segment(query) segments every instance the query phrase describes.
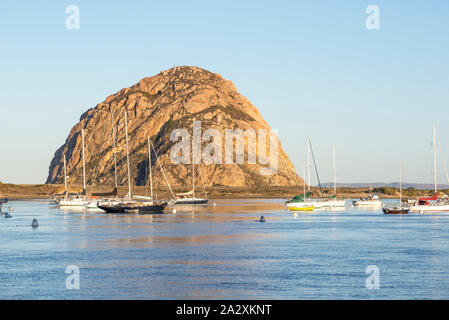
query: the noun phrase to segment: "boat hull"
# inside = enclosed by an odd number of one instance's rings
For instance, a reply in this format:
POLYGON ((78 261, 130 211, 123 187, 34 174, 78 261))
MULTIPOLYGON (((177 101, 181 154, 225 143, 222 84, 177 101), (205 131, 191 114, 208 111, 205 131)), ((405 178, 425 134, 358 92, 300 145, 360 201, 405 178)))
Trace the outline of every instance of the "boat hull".
POLYGON ((288 210, 293 211, 313 211, 314 209, 314 207, 312 206, 288 206, 288 210))
POLYGON ((379 200, 370 200, 366 201, 364 200, 361 200, 357 201, 353 201, 353 205, 355 206, 362 207, 381 207, 383 206, 383 202, 379 200))
POLYGON ((410 210, 409 208, 384 208, 383 210, 384 214, 408 214, 410 210))
POLYGON ((167 203, 164 203, 160 204, 145 205, 139 206, 125 206, 124 208, 124 212, 127 213, 162 213, 167 205, 167 203))
POLYGON ((114 205, 103 205, 99 204, 98 207, 100 209, 106 212, 107 213, 125 213, 125 210, 123 205, 122 204, 114 205))
POLYGON ((172 204, 177 205, 204 205, 208 203, 208 200, 206 199, 178 199, 172 204))
POLYGON ((84 207, 86 203, 86 200, 82 199, 72 199, 68 200, 60 200, 58 204, 61 207, 67 206, 68 207, 84 207))

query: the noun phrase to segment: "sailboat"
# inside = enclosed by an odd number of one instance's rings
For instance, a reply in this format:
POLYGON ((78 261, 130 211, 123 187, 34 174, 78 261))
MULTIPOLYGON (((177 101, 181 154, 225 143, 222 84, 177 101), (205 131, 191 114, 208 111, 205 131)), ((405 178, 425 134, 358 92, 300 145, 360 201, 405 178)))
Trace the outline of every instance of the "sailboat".
MULTIPOLYGON (((327 199, 322 198, 312 199, 310 197, 311 194, 310 189, 311 180, 310 175, 311 169, 310 155, 312 155, 315 170, 319 186, 321 191, 321 185, 311 144, 310 138, 307 136, 307 167, 308 191, 306 194, 304 189, 304 196, 296 196, 285 203, 289 210, 302 211, 308 211, 316 209, 322 209, 334 207, 340 207, 345 205, 345 200, 336 200, 336 194, 333 198, 327 199)), ((334 187, 336 191, 335 172, 335 152, 334 154, 334 187)))
POLYGON ((383 208, 383 212, 386 214, 408 214, 410 210, 410 208, 402 206, 402 164, 401 162, 400 171, 400 189, 399 187, 400 192, 399 207, 389 208, 383 208))
POLYGON ((430 212, 449 212, 449 202, 446 200, 438 200, 437 170, 436 155, 436 125, 434 122, 433 127, 433 157, 434 173, 433 171, 434 177, 434 196, 427 198, 420 198, 415 205, 411 206, 410 211, 411 212, 427 213, 430 212))
MULTIPOLYGON (((208 199, 200 198, 195 197, 195 165, 193 160, 192 162, 192 190, 188 192, 184 193, 178 193, 176 198, 174 202, 172 203, 175 205, 204 205, 208 203, 208 199)), ((203 184, 203 188, 204 190, 204 182, 203 184)))
POLYGON ((69 196, 67 188, 67 169, 66 158, 64 154, 64 172, 65 190, 65 194, 64 198, 63 198, 58 201, 58 205, 61 207, 84 207, 87 202, 86 196, 86 183, 85 160, 85 152, 84 133, 84 129, 81 130, 82 146, 83 171, 83 195, 69 196))
MULTIPOLYGON (((139 199, 144 201, 135 201, 124 206, 124 211, 127 213, 162 213, 168 203, 166 202, 155 202, 153 195, 152 168, 151 150, 152 144, 150 138, 148 138, 148 145, 149 157, 148 161, 149 163, 149 179, 150 193, 150 197, 140 196, 136 196, 132 197, 136 200, 139 199)), ((164 174, 164 178, 166 178, 165 173, 164 174)), ((155 149, 154 151, 157 157, 155 149)))
POLYGON ((337 196, 337 191, 336 170, 336 152, 335 143, 333 146, 333 174, 334 180, 333 184, 334 184, 333 188, 334 193, 332 197, 328 199, 323 199, 318 201, 319 206, 323 208, 330 209, 340 208, 344 208, 346 203, 346 199, 338 199, 337 196))
MULTIPOLYGON (((306 202, 306 199, 310 198, 310 192, 306 192, 306 184, 304 180, 303 187, 303 195, 298 195, 294 196, 291 200, 286 201, 286 205, 288 209, 288 210, 295 211, 313 211, 314 207, 315 206, 311 205, 309 201, 306 202)), ((304 160, 304 165, 303 176, 306 177, 306 164, 304 160)))
MULTIPOLYGON (((121 200, 115 202, 115 201, 98 202, 97 207, 109 213, 161 213, 167 205, 167 202, 156 203, 153 201, 152 186, 151 161, 151 147, 152 145, 150 139, 148 139, 149 149, 150 182, 151 194, 151 198, 135 196, 133 196, 131 184, 129 152, 128 129, 128 124, 127 113, 125 109, 124 116, 125 114, 125 130, 126 148, 127 164, 128 186, 128 194, 121 200)), ((159 158, 157 160, 160 166, 159 158)), ((163 172, 165 178, 166 180, 165 174, 163 172)), ((171 191, 170 185, 169 187, 171 191)))

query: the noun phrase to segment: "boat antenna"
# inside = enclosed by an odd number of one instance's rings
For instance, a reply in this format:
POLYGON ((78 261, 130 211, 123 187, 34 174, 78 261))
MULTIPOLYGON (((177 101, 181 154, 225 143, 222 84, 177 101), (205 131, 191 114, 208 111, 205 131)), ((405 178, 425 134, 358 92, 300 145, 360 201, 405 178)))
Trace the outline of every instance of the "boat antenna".
POLYGON ((322 193, 322 189, 320 181, 319 176, 317 169, 316 163, 312 147, 310 139, 308 139, 310 149, 313 161, 316 174, 320 190, 320 193, 322 193))

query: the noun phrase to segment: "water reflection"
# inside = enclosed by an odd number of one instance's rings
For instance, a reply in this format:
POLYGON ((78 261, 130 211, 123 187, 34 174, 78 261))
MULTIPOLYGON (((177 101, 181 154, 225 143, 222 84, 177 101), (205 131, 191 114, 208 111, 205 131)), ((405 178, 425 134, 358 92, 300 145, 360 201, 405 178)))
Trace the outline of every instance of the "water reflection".
POLYGON ((447 233, 449 226, 449 215, 440 214, 428 215, 386 216, 379 210, 350 208, 309 212, 291 212, 286 210, 283 199, 246 199, 242 200, 211 200, 211 205, 186 208, 176 207, 176 214, 169 211, 165 214, 108 214, 73 208, 60 209, 48 202, 12 202, 8 204, 15 209, 13 219, 0 219, 0 266, 0 298, 143 299, 249 299, 290 299, 307 298, 350 299, 390 298, 397 299, 449 298, 449 243, 447 233), (80 266, 83 277, 82 291, 70 293, 60 289, 65 280, 64 267, 72 264, 80 266), (364 286, 366 266, 375 263, 382 271, 382 290, 368 293, 364 286), (33 218, 39 219, 39 228, 33 231, 30 225, 33 218), (267 219, 265 223, 257 222, 262 215, 267 219))

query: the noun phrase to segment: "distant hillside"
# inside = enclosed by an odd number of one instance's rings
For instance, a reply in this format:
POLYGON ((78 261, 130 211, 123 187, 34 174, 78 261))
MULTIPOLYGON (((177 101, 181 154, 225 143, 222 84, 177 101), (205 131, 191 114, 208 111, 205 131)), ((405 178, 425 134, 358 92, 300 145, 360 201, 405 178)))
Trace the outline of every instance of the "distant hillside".
MULTIPOLYGON (((338 187, 359 188, 369 188, 370 186, 374 188, 385 187, 390 187, 399 188, 399 182, 395 182, 391 183, 342 183, 338 184, 338 187)), ((404 189, 409 188, 414 188, 420 190, 427 190, 435 188, 433 184, 411 183, 403 183, 402 185, 404 189)), ((439 190, 449 189, 449 185, 445 184, 439 184, 438 187, 439 190)), ((329 188, 333 187, 333 183, 323 183, 321 187, 329 188)))

